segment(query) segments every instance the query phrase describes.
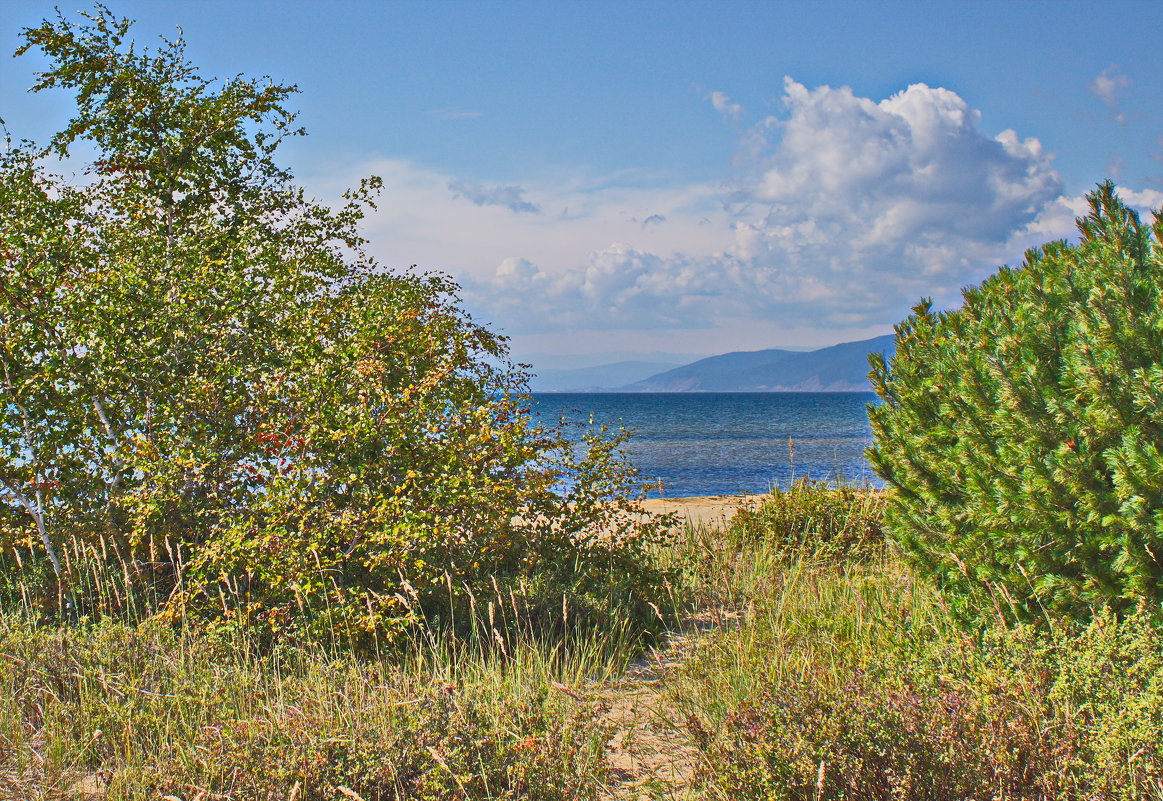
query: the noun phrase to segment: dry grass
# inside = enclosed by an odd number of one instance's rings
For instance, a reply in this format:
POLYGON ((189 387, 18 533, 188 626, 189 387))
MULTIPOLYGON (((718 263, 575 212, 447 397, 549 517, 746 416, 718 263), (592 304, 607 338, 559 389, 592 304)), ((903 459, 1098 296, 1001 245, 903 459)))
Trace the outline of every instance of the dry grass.
MULTIPOLYGON (((82 798, 232 801, 335 799, 811 799, 1084 799, 1130 801, 1163 796, 1163 645, 1145 615, 1120 621, 1100 614, 1090 627, 996 627, 967 633, 879 532, 880 496, 870 491, 805 484, 770 496, 726 530, 691 524, 654 557, 673 576, 670 603, 686 613, 667 641, 644 653, 633 624, 597 630, 569 626, 567 607, 554 636, 497 624, 501 615, 521 618, 521 600, 498 591, 472 598, 474 617, 467 636, 416 628, 406 648, 358 657, 334 643, 258 644, 221 629, 211 636, 175 621, 133 620, 165 599, 133 596, 143 579, 124 561, 107 574, 88 568, 87 595, 105 606, 72 606, 73 621, 48 625, 24 574, 10 572, 0 627, 0 801, 82 798)), ((85 552, 73 550, 69 569, 79 571, 85 552)), ((71 609, 64 593, 55 609, 71 609)))

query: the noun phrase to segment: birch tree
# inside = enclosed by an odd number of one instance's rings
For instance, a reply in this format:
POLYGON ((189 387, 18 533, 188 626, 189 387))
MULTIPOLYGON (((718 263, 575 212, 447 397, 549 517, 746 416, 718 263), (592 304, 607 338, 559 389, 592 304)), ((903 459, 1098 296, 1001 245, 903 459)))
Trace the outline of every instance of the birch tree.
POLYGON ((473 321, 460 306, 456 284, 443 275, 381 270, 368 256, 357 227, 381 186, 370 177, 334 208, 310 199, 274 157, 281 142, 301 133, 285 104, 295 88, 263 79, 207 80, 187 61, 181 37, 143 48, 129 39, 130 24, 100 6, 77 23, 61 15, 25 32, 21 53, 35 47, 50 60, 33 91, 64 90, 76 96, 76 116, 46 146, 9 145, 0 162, 0 523, 8 539, 33 538, 59 575, 61 542, 105 538, 151 569, 150 580, 171 594, 170 607, 276 630, 316 626, 358 637, 388 635, 420 617, 454 618, 452 591, 505 581, 542 586, 560 610, 562 592, 576 595, 575 610, 609 603, 650 605, 632 586, 645 587, 645 538, 627 505, 632 480, 610 440, 598 439, 580 462, 559 432, 536 425, 523 405, 523 375, 507 358, 504 339, 473 321), (84 175, 65 178, 46 171, 51 158, 74 164, 79 152, 97 153, 84 175))

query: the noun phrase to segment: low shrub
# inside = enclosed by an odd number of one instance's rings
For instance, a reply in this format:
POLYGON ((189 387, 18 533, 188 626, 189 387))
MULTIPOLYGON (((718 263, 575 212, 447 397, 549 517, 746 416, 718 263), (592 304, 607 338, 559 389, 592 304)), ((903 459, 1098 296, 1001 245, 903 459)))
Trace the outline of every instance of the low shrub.
POLYGON ((1035 632, 1030 626, 992 628, 981 641, 947 630, 948 638, 935 638, 933 629, 885 636, 874 651, 814 632, 812 646, 797 645, 788 631, 783 640, 790 653, 768 657, 784 663, 782 671, 759 679, 759 692, 751 692, 717 716, 691 715, 686 726, 702 757, 704 783, 724 798, 820 801, 835 799, 1030 801, 1134 801, 1161 797, 1163 782, 1163 640, 1145 612, 1120 620, 1105 612, 1084 629, 1055 635, 1035 632), (899 648, 885 647, 895 638, 899 648))
POLYGON ((885 498, 883 493, 870 488, 845 485, 832 485, 819 480, 800 479, 786 489, 776 488, 754 508, 743 507, 729 522, 729 534, 735 542, 742 545, 761 541, 782 546, 791 551, 822 548, 841 553, 870 544, 881 542, 885 498))
POLYGON ((1052 801, 1135 801, 1163 798, 1163 633, 1148 606, 1122 614, 1102 609, 1087 622, 1011 623, 1001 600, 977 611, 981 625, 969 632, 946 598, 888 541, 873 547, 850 547, 842 559, 827 543, 864 541, 853 532, 878 533, 884 493, 853 494, 823 485, 803 484, 773 495, 759 509, 735 518, 731 537, 691 537, 706 597, 722 601, 732 612, 663 681, 681 735, 698 752, 698 787, 708 799, 806 801, 882 799, 897 801, 1052 801))

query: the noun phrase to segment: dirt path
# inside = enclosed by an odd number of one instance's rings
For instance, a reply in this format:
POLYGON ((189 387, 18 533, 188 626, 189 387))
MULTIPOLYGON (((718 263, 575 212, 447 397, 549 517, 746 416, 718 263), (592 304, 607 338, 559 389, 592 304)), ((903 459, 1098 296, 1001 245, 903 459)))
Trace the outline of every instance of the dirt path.
MULTIPOLYGON (((602 695, 609 708, 606 719, 618 729, 609 744, 609 761, 612 782, 603 801, 644 801, 648 799, 679 799, 684 797, 694 778, 698 754, 682 733, 677 711, 669 706, 665 691, 668 672, 680 665, 696 646, 699 639, 724 624, 709 613, 688 618, 681 630, 673 633, 660 645, 635 662, 623 678, 606 689, 602 695)), ((644 503, 650 514, 677 513, 680 521, 723 528, 730 517, 742 506, 757 503, 760 496, 738 495, 672 499, 653 499, 644 503)))
POLYGON ((698 754, 688 741, 677 711, 670 704, 666 694, 667 673, 679 666, 692 651, 700 638, 717 626, 691 620, 690 627, 669 637, 664 646, 651 652, 634 663, 622 680, 610 686, 603 696, 609 708, 605 719, 618 730, 607 746, 611 781, 602 801, 638 801, 685 798, 695 776, 698 754))

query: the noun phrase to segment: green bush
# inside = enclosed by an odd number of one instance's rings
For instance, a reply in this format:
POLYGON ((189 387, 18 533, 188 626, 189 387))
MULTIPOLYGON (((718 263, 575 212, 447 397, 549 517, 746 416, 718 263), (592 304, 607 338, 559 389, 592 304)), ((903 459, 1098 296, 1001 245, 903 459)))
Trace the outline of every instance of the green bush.
POLYGON ((449 278, 417 271, 386 272, 365 253, 358 224, 373 204, 379 179, 368 179, 335 209, 310 199, 273 157, 284 138, 300 134, 284 104, 294 88, 241 76, 224 82, 203 78, 185 57, 182 39, 140 48, 131 40, 129 22, 100 7, 77 24, 61 16, 25 31, 22 50, 41 50, 47 61, 34 90, 63 89, 76 95, 77 114, 46 148, 24 143, 0 151, 0 547, 21 574, 9 590, 40 613, 62 618, 160 607, 183 621, 224 622, 275 638, 326 636, 356 646, 389 642, 418 620, 467 629, 481 620, 503 636, 504 622, 513 623, 519 594, 539 618, 564 607, 597 619, 630 615, 646 623, 659 585, 645 556, 653 532, 636 524, 629 467, 619 459, 615 438, 596 436, 580 458, 560 431, 535 424, 524 397, 524 375, 508 358, 505 340, 468 317, 449 278), (67 157, 81 144, 96 155, 81 182, 46 173, 47 155, 67 157), (514 614, 501 618, 472 599, 487 594, 513 599, 514 614))
POLYGON ((1003 268, 976 288, 966 289, 961 308, 935 315, 925 301, 897 329, 897 349, 890 362, 874 355, 872 381, 883 403, 869 408, 876 443, 868 453, 874 467, 893 490, 886 517, 890 533, 912 556, 923 573, 936 579, 967 618, 996 613, 1027 620, 1063 615, 1086 619, 1097 606, 1127 611, 1144 602, 1158 612, 1163 589, 1163 218, 1145 226, 1106 182, 1088 197, 1091 213, 1077 221, 1082 240, 1075 246, 1059 241, 1028 252, 1021 268, 1003 268))
POLYGON ((845 485, 831 486, 827 482, 801 479, 786 489, 776 488, 755 507, 742 507, 729 521, 728 532, 738 546, 744 546, 761 542, 793 551, 822 549, 837 553, 843 553, 882 541, 884 494, 872 489, 845 485))
MULTIPOLYGON (((667 698, 699 756, 699 783, 708 798, 814 801, 869 798, 902 801, 1053 801, 1144 801, 1163 796, 1163 630, 1146 607, 1118 616, 1104 609, 1084 625, 1073 621, 1043 625, 1006 623, 993 613, 989 624, 969 633, 953 615, 945 596, 916 573, 897 547, 861 548, 840 559, 809 537, 802 549, 771 549, 786 533, 754 528, 750 539, 714 538, 700 544, 700 563, 722 567, 704 574, 716 597, 729 597, 738 611, 692 648, 687 658, 664 675, 667 698)), ((806 486, 797 498, 786 494, 779 519, 821 522, 843 518, 824 487, 806 486)), ((869 524, 875 521, 876 507, 862 506, 869 524)))

